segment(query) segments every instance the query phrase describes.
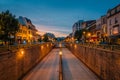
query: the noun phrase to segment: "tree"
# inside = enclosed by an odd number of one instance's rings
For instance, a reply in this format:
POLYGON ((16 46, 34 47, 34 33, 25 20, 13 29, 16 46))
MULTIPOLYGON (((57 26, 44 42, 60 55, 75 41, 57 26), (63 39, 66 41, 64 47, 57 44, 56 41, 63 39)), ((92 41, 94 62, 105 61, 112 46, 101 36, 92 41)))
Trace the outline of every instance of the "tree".
POLYGON ((38 40, 38 42, 41 42, 42 41, 41 36, 38 40))
POLYGON ((77 30, 75 33, 74 38, 75 38, 79 41, 82 37, 83 30, 77 30))
POLYGON ((14 37, 14 41, 15 39, 15 35, 19 28, 18 21, 15 17, 16 16, 11 14, 13 13, 10 13, 8 10, 5 12, 0 13, 0 39, 6 42, 7 41, 11 41, 11 36, 14 36, 13 39, 14 37))
POLYGON ((43 41, 46 42, 48 42, 49 41, 48 36, 49 35, 45 34, 44 35, 43 41))

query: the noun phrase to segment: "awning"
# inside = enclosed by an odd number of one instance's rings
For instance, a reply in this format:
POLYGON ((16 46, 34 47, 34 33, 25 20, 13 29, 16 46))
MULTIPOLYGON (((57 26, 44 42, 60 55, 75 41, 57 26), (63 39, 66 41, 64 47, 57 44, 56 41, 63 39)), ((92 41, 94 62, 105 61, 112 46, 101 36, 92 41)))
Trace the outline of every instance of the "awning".
POLYGON ((94 39, 98 39, 98 37, 91 37, 91 39, 96 40, 94 39))

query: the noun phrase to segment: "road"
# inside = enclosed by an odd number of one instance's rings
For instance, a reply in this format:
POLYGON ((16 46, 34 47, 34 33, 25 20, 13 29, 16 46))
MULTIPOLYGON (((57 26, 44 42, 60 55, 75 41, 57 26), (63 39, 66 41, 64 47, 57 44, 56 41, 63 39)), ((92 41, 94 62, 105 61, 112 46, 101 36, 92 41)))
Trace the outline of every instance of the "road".
POLYGON ((62 61, 63 65, 62 63, 63 73, 63 80, 99 80, 86 66, 80 61, 66 48, 61 48, 63 49, 57 48, 54 49, 39 63, 29 74, 25 76, 23 80, 59 80, 59 61, 60 57, 59 56, 59 52, 62 51, 62 61))
POLYGON ((84 64, 71 53, 67 48, 63 48, 62 50, 63 54, 62 57, 62 61, 63 65, 62 63, 63 71, 63 80, 99 80, 96 75, 89 70, 84 64))
POLYGON ((39 64, 26 76, 25 77, 23 80, 58 80, 59 78, 59 49, 53 49, 39 64))

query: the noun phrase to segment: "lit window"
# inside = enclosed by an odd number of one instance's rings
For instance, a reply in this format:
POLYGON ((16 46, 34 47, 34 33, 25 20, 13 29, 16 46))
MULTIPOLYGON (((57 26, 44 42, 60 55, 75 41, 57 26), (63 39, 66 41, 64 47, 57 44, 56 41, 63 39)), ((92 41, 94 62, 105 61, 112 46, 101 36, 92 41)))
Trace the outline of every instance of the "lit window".
POLYGON ((119 33, 119 28, 118 27, 114 27, 113 30, 113 34, 115 34, 119 33))

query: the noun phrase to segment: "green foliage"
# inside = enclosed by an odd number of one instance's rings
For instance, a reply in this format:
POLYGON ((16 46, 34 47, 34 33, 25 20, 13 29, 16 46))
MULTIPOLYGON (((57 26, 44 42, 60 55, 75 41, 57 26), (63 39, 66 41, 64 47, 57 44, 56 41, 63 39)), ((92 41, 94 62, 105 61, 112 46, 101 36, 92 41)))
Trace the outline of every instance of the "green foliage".
POLYGON ((80 40, 82 36, 83 30, 77 30, 75 33, 74 38, 77 38, 75 39, 80 40))
POLYGON ((8 10, 5 12, 0 13, 0 38, 1 40, 6 41, 10 40, 10 36, 15 36, 15 35, 19 28, 18 26, 18 22, 16 18, 15 19, 15 15, 12 15, 12 12, 11 14, 8 10))
POLYGON ((49 42, 48 36, 49 35, 45 34, 44 35, 43 41, 45 42, 49 42))
POLYGON ((41 42, 43 40, 40 38, 39 37, 38 42, 41 42))

